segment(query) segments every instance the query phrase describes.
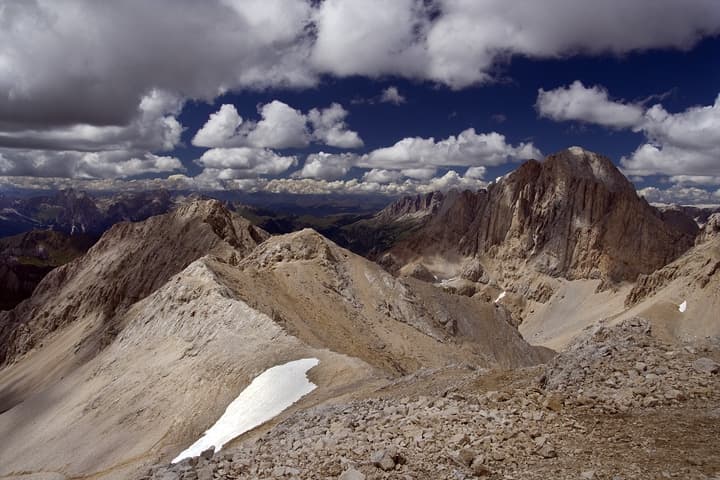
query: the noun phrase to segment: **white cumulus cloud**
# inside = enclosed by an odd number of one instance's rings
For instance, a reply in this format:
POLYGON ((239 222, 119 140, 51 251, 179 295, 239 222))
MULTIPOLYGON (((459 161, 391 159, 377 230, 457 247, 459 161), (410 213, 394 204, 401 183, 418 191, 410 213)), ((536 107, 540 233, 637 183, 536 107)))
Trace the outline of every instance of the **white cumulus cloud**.
POLYGON ((548 91, 540 90, 536 106, 541 114, 558 121, 575 120, 611 127, 629 129, 643 134, 646 140, 631 154, 620 160, 626 174, 633 176, 666 175, 672 178, 696 178, 720 175, 720 94, 712 105, 691 107, 682 112, 670 113, 659 103, 647 108, 639 104, 631 104, 609 99, 608 91, 598 86, 588 88, 576 81, 569 86, 548 91))
MULTIPOLYGON (((211 101, 230 91, 315 87, 325 78, 359 75, 374 79, 389 76, 434 82, 456 89, 493 80, 497 64, 518 57, 558 59, 575 55, 621 54, 660 48, 689 49, 701 39, 720 34, 720 11, 715 0, 550 0, 509 5, 506 0, 323 0, 171 0, 104 2, 91 0, 31 1, 5 1, 0 8, 0 148, 24 151, 93 153, 122 162, 170 151, 179 144, 183 128, 178 119, 180 107, 189 99, 211 101)), ((229 123, 222 125, 219 118, 196 136, 198 145, 213 147, 295 148, 316 141, 343 148, 362 146, 358 133, 333 125, 313 131, 300 122, 301 112, 270 102, 257 122, 233 120, 230 109, 220 112, 229 123)), ((649 172, 676 154, 690 167, 705 163, 710 154, 686 147, 673 133, 684 129, 679 124, 669 129, 665 120, 656 119, 657 133, 647 126, 648 145, 628 160, 628 166, 649 172)), ((610 126, 625 126, 631 123, 635 107, 608 99, 608 111, 599 120, 610 126)), ((17 154, 12 171, 32 171, 33 162, 17 167, 17 154)), ((389 90, 385 98, 398 103, 403 95, 389 90)), ((582 112, 559 109, 565 115, 584 116, 582 112)), ((674 122, 682 120, 670 112, 674 122)))
POLYGON ((521 143, 515 146, 507 143, 505 136, 496 132, 484 133, 478 133, 471 127, 457 135, 438 141, 433 138, 410 137, 402 139, 392 146, 378 149, 371 152, 358 160, 358 166, 369 168, 391 168, 400 169, 454 166, 500 165, 507 162, 541 157, 540 151, 531 143, 521 143))
POLYGON ((643 121, 637 129, 645 134, 648 142, 641 145, 628 157, 622 159, 621 163, 628 173, 636 175, 650 175, 654 174, 702 176, 720 176, 720 94, 712 105, 692 107, 675 114, 667 112, 661 105, 655 105, 646 112, 643 121))
POLYGON ((335 180, 344 177, 347 173, 355 160, 355 155, 350 153, 336 154, 321 152, 308 155, 302 169, 294 174, 300 178, 311 178, 329 180, 335 180))
POLYGON ((333 103, 327 108, 321 109, 313 108, 306 114, 278 100, 262 105, 258 109, 260 121, 244 121, 233 105, 225 104, 216 112, 210 115, 209 119, 198 131, 192 141, 193 145, 207 147, 234 147, 247 146, 278 149, 307 147, 311 141, 342 148, 354 148, 361 147, 363 143, 358 133, 349 129, 345 121, 348 113, 339 103, 333 103))
POLYGON ((561 87, 554 90, 546 91, 540 88, 537 99, 536 107, 540 115, 558 121, 573 120, 619 128, 635 127, 642 120, 644 111, 643 106, 636 104, 628 104, 610 99, 607 90, 599 86, 585 87, 580 81, 576 81, 567 87, 561 87))
POLYGON ((293 156, 282 156, 268 149, 248 147, 238 147, 234 148, 213 148, 203 153, 196 163, 204 168, 201 177, 223 179, 248 178, 267 175, 277 175, 285 172, 290 168, 297 165, 297 158, 293 156))
POLYGON ((649 187, 638 190, 638 194, 642 196, 650 203, 693 205, 701 204, 712 205, 720 204, 720 189, 714 192, 695 187, 689 187, 678 185, 674 185, 667 188, 653 187, 649 187))
POLYGON ((313 129, 313 137, 318 141, 326 145, 342 148, 357 148, 363 146, 363 142, 356 131, 349 130, 345 122, 348 113, 339 103, 332 103, 330 107, 323 109, 313 109, 308 113, 307 118, 313 129))
POLYGON ((62 177, 78 179, 87 178, 122 178, 151 173, 155 174, 185 170, 179 159, 171 156, 162 156, 146 152, 110 151, 90 152, 43 150, 0 149, 0 175, 38 177, 62 177))
POLYGON ((396 86, 390 86, 383 90, 380 96, 380 102, 385 103, 391 103, 395 105, 399 105, 406 102, 406 98, 401 94, 396 86))
POLYGON ((486 167, 482 166, 474 166, 468 168, 464 176, 468 178, 483 179, 486 173, 486 167))
POLYGON ((237 111, 234 105, 230 104, 223 104, 217 112, 211 114, 208 120, 197 132, 192 140, 193 146, 212 147, 228 146, 238 134, 238 129, 243 122, 242 118, 237 111))

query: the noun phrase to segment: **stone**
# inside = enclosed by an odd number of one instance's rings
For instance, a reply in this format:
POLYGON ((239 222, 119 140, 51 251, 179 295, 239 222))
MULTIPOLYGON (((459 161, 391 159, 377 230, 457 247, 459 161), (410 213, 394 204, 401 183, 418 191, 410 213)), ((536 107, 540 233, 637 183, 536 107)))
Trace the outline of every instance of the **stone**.
POLYGON ((371 457, 371 461, 375 467, 379 468, 385 471, 389 471, 394 469, 396 464, 394 456, 392 451, 388 449, 385 449, 374 452, 371 457))
POLYGON ((342 473, 338 478, 338 480, 365 480, 365 475, 358 471, 353 468, 349 468, 342 473))
POLYGON ((593 480, 596 478, 596 474, 594 470, 587 470, 589 471, 585 471, 580 474, 580 479, 583 480, 593 480))
POLYGON ((538 454, 544 458, 548 459, 557 457, 557 453, 553 447, 549 444, 547 443, 537 451, 538 454))
POLYGON ((492 475, 492 471, 483 463, 482 459, 478 457, 473 462, 471 466, 473 473, 476 477, 488 477, 492 475))
POLYGON ((547 397, 543 403, 543 407, 552 411, 558 412, 562 410, 563 406, 563 401, 561 396, 556 394, 552 394, 547 397))
POLYGON ((695 370, 700 373, 715 374, 720 371, 720 364, 711 359, 706 357, 702 357, 694 361, 692 365, 695 370))
POLYGON ((468 443, 469 439, 465 433, 459 433, 454 435, 449 439, 449 443, 462 446, 468 443))
POLYGON ((212 480, 213 478, 213 470, 211 466, 207 465, 202 467, 201 467, 196 470, 197 474, 197 479, 200 480, 212 480))
POLYGON ((472 450, 465 448, 464 448, 459 451, 458 456, 459 459, 464 465, 469 466, 471 465, 476 456, 474 452, 472 450))
POLYGON ((213 457, 214 453, 214 447, 211 447, 201 452, 200 457, 200 459, 207 460, 211 459, 213 457))
POLYGON ((491 456, 494 461, 499 462, 504 461, 506 457, 505 453, 499 450, 496 450, 491 453, 491 456))

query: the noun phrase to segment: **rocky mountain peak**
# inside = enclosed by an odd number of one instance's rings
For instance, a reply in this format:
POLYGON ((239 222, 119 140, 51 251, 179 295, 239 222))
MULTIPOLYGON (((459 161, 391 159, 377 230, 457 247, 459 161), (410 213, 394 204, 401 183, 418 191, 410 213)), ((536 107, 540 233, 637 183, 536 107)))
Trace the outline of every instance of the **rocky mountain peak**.
POLYGON ((637 195, 632 185, 607 157, 575 146, 547 157, 542 163, 534 160, 526 162, 501 181, 490 185, 487 191, 465 192, 447 196, 416 232, 396 244, 390 252, 402 266, 423 256, 441 255, 482 258, 513 263, 517 278, 522 278, 527 268, 547 275, 572 279, 594 278, 612 282, 635 280, 639 274, 652 272, 676 258, 693 244, 694 234, 664 221, 662 215, 637 195))
POLYGON ((543 169, 549 174, 555 174, 560 179, 565 177, 596 181, 603 184, 609 191, 614 192, 622 191, 635 193, 632 185, 617 168, 610 159, 604 156, 577 146, 573 146, 549 156, 543 162, 543 169))

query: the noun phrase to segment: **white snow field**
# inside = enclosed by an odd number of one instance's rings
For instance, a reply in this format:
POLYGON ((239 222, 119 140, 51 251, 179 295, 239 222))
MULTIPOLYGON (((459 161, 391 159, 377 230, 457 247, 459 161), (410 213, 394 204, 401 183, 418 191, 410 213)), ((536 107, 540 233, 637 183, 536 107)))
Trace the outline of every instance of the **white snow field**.
POLYGON ((225 444, 234 438, 260 425, 276 416, 317 387, 307 379, 306 373, 320 362, 315 357, 293 361, 269 368, 253 380, 227 408, 224 413, 211 428, 206 431, 202 437, 176 457, 171 463, 176 463, 184 459, 199 456, 201 452, 213 446, 216 453, 225 444))
POLYGON ((503 299, 506 295, 506 292, 504 291, 500 293, 494 301, 494 303, 496 303, 503 299))
POLYGON ((679 312, 683 313, 686 311, 687 307, 687 301, 683 301, 679 306, 678 308, 679 312))

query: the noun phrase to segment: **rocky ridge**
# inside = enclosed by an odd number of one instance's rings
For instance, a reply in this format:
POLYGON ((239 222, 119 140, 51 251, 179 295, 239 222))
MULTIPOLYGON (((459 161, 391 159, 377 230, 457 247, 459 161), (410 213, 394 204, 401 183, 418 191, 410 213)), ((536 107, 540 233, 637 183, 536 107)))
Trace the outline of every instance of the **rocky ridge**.
POLYGON ((418 368, 469 359, 484 365, 497 364, 512 366, 538 362, 546 358, 548 352, 528 347, 519 334, 505 319, 503 312, 488 302, 451 295, 422 282, 394 277, 375 264, 342 248, 312 230, 306 230, 270 238, 235 265, 215 264, 219 280, 250 305, 275 319, 287 331, 310 345, 321 346, 359 358, 381 369, 398 373, 408 373, 418 368))
POLYGON ((161 286, 172 276, 203 255, 214 254, 231 260, 246 254, 267 237, 266 233, 254 227, 247 221, 229 212, 217 201, 203 201, 186 204, 169 214, 153 217, 144 222, 116 224, 82 257, 54 270, 43 279, 36 290, 36 295, 7 312, 0 312, 0 365, 9 362, 31 349, 49 334, 78 319, 88 322, 96 322, 100 330, 98 341, 106 344, 118 329, 117 320, 130 305, 147 296, 161 286))

